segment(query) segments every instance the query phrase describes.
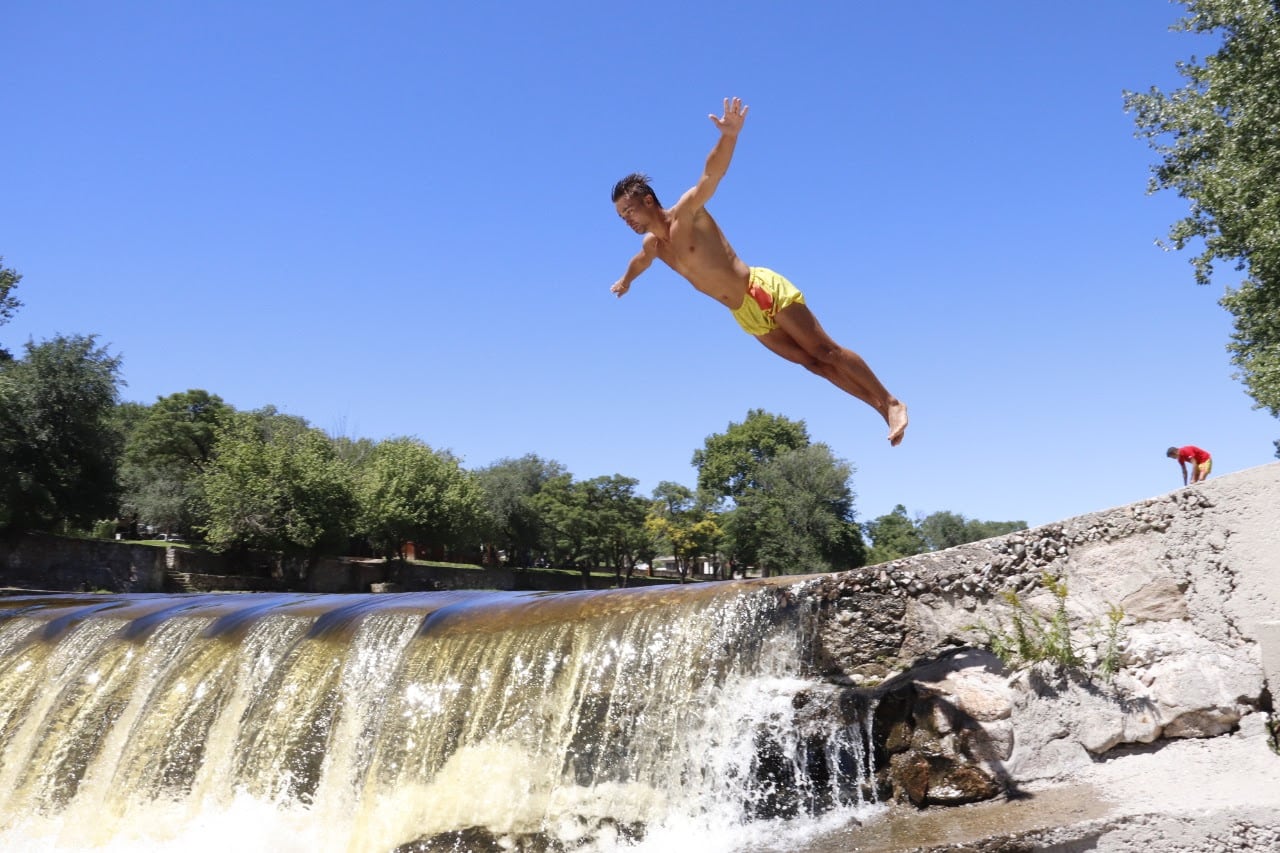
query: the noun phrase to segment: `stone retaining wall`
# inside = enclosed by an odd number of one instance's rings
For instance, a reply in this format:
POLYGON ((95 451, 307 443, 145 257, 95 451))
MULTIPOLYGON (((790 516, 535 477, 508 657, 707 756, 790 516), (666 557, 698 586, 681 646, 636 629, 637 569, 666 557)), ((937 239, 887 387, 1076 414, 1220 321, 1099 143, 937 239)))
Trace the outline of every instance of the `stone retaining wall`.
MULTIPOLYGON (((348 558, 325 558, 310 564, 304 559, 259 552, 215 553, 194 549, 133 544, 118 541, 78 539, 31 533, 0 541, 0 586, 28 589, 74 591, 104 591, 130 593, 212 591, 298 591, 328 593, 369 593, 376 585, 380 591, 422 591, 451 589, 502 590, 579 590, 583 586, 580 574, 535 572, 489 567, 472 569, 348 558)), ((672 580, 635 576, 629 582, 630 586, 667 585, 672 580)), ((611 588, 613 578, 591 577, 595 588, 611 588)))
POLYGON ((159 592, 163 590, 166 568, 165 550, 159 548, 102 540, 82 540, 32 533, 9 539, 0 539, 0 584, 21 588, 76 591, 159 592))

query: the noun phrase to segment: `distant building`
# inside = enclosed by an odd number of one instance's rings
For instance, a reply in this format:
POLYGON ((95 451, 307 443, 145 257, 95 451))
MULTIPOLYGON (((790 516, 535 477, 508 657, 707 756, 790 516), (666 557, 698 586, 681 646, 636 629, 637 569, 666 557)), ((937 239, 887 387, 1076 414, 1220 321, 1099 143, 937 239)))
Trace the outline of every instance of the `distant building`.
MULTIPOLYGON (((672 556, 660 556, 654 558, 652 563, 653 573, 660 576, 679 576, 679 570, 676 558, 672 556)), ((701 557, 690 570, 690 574, 712 576, 716 573, 710 561, 701 557)))

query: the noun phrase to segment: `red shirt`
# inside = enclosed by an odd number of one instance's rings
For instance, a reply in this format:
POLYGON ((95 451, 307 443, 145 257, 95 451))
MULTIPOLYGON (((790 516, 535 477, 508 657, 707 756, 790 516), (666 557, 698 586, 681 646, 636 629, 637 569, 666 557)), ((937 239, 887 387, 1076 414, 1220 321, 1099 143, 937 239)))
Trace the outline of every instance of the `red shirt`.
POLYGON ((1193 462, 1197 465, 1202 464, 1210 460, 1210 454, 1201 448, 1191 445, 1182 447, 1178 451, 1178 462, 1193 462))

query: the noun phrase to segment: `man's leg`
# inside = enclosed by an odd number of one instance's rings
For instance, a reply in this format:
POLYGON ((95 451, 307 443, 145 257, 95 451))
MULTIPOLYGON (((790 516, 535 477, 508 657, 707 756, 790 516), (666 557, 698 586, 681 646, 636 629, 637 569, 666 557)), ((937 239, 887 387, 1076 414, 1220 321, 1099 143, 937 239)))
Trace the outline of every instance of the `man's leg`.
POLYGON ((774 315, 778 327, 758 339, 767 347, 776 353, 827 379, 844 391, 868 404, 883 416, 890 429, 889 440, 895 446, 901 442, 908 422, 906 406, 889 393, 864 361, 858 354, 839 345, 824 331, 811 311, 802 303, 793 303, 774 315))

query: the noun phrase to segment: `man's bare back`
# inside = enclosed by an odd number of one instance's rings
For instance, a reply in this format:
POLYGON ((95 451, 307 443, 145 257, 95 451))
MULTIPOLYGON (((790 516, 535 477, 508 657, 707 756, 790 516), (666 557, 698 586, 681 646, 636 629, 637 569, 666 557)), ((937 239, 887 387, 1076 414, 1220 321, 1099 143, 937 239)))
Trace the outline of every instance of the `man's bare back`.
POLYGON ((657 257, 699 289, 729 307, 740 324, 771 350, 817 374, 876 409, 888 423, 890 444, 900 444, 908 422, 906 406, 886 390, 859 355, 838 345, 825 333, 795 287, 772 271, 750 267, 740 259, 705 206, 725 174, 748 110, 738 98, 725 99, 723 116, 709 116, 722 133, 707 159, 702 178, 670 208, 662 208, 644 175, 634 174, 615 184, 613 195, 616 212, 635 232, 644 235, 640 252, 632 258, 624 275, 610 289, 620 298, 657 257), (757 273, 770 273, 773 290, 756 284, 757 273))

